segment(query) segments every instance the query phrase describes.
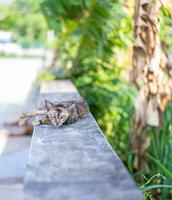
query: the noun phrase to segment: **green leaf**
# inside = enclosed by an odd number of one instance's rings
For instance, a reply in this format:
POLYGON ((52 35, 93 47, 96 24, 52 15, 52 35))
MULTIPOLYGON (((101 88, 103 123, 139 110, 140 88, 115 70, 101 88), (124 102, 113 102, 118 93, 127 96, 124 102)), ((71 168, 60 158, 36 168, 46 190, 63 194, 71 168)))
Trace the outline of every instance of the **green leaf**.
POLYGON ((168 178, 169 179, 172 181, 172 172, 168 169, 162 164, 161 163, 160 161, 156 159, 151 155, 148 153, 145 154, 149 157, 150 161, 151 160, 159 167, 163 174, 164 173, 168 178))
POLYGON ((152 185, 141 188, 141 190, 143 193, 150 190, 154 189, 163 188, 172 188, 172 185, 167 185, 163 184, 165 185, 159 184, 155 184, 157 185, 152 185))

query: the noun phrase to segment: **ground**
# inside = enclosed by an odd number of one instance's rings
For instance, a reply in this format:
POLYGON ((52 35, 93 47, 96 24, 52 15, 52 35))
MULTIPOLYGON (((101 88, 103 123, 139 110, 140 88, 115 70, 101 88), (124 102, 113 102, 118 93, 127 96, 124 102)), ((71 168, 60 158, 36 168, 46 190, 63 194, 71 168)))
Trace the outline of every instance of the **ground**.
POLYGON ((31 136, 15 137, 11 137, 9 138, 6 134, 6 129, 3 124, 6 120, 7 121, 13 120, 17 118, 21 111, 29 109, 35 105, 35 97, 38 92, 38 88, 35 83, 36 76, 38 72, 43 64, 41 59, 8 58, 0 59, 0 123, 0 196, 2 200, 12 200, 15 195, 15 200, 21 200, 22 196, 23 178, 26 170, 26 166, 29 147, 31 139, 31 136))

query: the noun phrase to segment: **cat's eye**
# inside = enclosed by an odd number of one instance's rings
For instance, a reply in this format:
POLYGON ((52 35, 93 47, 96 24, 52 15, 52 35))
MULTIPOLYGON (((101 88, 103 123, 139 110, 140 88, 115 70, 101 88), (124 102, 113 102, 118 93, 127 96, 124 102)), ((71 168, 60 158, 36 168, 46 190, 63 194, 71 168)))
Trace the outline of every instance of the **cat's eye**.
POLYGON ((63 115, 59 118, 64 119, 67 117, 64 115, 63 115))
POLYGON ((56 116, 56 112, 51 111, 51 112, 48 113, 48 116, 52 118, 54 118, 56 116))

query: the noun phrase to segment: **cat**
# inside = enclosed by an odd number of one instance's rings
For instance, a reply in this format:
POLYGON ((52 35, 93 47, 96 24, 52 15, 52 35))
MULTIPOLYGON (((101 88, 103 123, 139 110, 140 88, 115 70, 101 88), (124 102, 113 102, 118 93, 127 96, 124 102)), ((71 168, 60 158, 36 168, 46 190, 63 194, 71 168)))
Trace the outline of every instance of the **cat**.
POLYGON ((5 125, 12 126, 21 126, 22 128, 19 132, 7 131, 6 131, 9 136, 17 136, 28 135, 32 135, 33 131, 33 126, 38 126, 42 124, 53 125, 57 127, 59 127, 63 125, 64 124, 70 124, 75 122, 80 118, 87 117, 89 113, 89 108, 85 100, 81 97, 80 98, 80 99, 76 101, 75 100, 67 101, 63 101, 56 104, 51 102, 47 100, 45 100, 45 105, 44 109, 36 109, 29 112, 23 113, 21 115, 19 120, 14 120, 16 121, 12 122, 5 123, 5 125), (36 120, 32 122, 32 126, 29 121, 32 117, 37 115, 43 115, 45 116, 41 119, 36 120))
POLYGON ((87 117, 89 113, 89 109, 87 104, 85 100, 81 97, 79 100, 75 101, 63 101, 56 104, 51 102, 47 100, 45 100, 45 109, 41 110, 34 110, 30 112, 24 113, 20 116, 20 118, 19 125, 22 126, 26 125, 29 119, 34 116, 39 115, 44 115, 44 117, 35 121, 32 122, 33 127, 34 126, 38 126, 42 124, 51 124, 57 127, 59 127, 63 125, 64 124, 70 124, 75 122, 80 118, 87 117))

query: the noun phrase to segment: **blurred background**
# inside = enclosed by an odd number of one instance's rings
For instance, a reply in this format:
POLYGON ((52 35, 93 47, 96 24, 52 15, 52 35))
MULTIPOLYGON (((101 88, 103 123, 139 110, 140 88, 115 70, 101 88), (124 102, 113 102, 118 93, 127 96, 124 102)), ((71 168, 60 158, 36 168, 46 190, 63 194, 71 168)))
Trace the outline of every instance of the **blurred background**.
MULTIPOLYGON (((23 179, 26 169, 26 165, 31 136, 9 137, 9 131, 21 131, 19 127, 7 127, 3 123, 16 120, 21 112, 34 108, 39 92, 39 86, 42 81, 47 81, 63 79, 71 79, 77 87, 82 96, 86 99, 94 116, 110 144, 116 151, 143 192, 146 199, 152 199, 163 200, 172 199, 172 102, 169 102, 163 114, 163 126, 159 127, 147 126, 145 130, 147 136, 143 139, 146 146, 142 147, 143 152, 142 157, 145 163, 144 167, 137 166, 134 161, 137 154, 136 150, 133 146, 131 140, 133 127, 134 101, 137 94, 137 90, 128 77, 132 67, 132 50, 134 42, 134 15, 135 1, 129 0, 23 0, 0 0, 0 129, 0 196, 5 197, 2 199, 9 199, 15 194, 20 200, 23 183, 23 179)), ((170 0, 164 3, 161 7, 159 16, 160 20, 160 40, 164 47, 168 66, 166 70, 171 71, 172 67, 172 4, 170 0)))

